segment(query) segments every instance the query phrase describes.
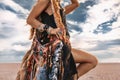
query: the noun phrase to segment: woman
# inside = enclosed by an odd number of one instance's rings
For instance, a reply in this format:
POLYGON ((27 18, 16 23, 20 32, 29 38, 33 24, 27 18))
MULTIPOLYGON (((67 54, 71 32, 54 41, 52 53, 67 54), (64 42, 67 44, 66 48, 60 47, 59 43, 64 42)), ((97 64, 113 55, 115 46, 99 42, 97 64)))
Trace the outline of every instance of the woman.
POLYGON ((32 10, 27 19, 27 23, 31 25, 31 34, 30 39, 34 38, 33 39, 33 43, 30 50, 27 52, 23 59, 20 70, 19 71, 16 80, 76 80, 81 76, 93 68, 97 65, 97 60, 94 56, 87 53, 83 51, 72 48, 69 40, 70 36, 68 32, 66 23, 65 16, 79 6, 79 4, 77 0, 71 0, 72 3, 64 8, 62 8, 59 1, 57 0, 38 0, 37 4, 34 6, 32 10), (75 63, 80 63, 77 67, 77 69, 75 63), (77 72, 77 76, 76 74, 77 72))

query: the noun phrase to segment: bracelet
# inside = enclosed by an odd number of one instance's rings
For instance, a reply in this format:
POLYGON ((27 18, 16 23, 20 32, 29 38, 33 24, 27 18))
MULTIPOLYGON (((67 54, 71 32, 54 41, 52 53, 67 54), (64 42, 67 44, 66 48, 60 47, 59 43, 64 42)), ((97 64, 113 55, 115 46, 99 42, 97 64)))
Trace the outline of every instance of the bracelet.
POLYGON ((41 24, 43 25, 38 25, 37 29, 41 32, 45 31, 44 30, 44 28, 45 24, 41 24))
POLYGON ((50 35, 51 29, 54 29, 52 27, 46 24, 45 23, 44 30, 47 31, 48 35, 49 33, 50 35))
POLYGON ((51 26, 48 25, 46 23, 43 29, 46 30, 51 26))
POLYGON ((37 28, 40 32, 47 31, 47 32, 49 35, 52 28, 53 30, 53 28, 46 24, 41 24, 43 25, 39 25, 37 28))
POLYGON ((54 28, 50 27, 47 29, 47 33, 50 34, 51 30, 52 29, 54 28))

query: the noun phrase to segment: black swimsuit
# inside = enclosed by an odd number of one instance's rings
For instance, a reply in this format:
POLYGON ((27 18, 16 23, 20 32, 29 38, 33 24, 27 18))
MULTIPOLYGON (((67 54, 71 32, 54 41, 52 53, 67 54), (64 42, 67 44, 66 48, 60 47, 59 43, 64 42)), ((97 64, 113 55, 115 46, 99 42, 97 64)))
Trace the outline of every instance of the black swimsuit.
MULTIPOLYGON (((46 12, 44 10, 41 14, 42 21, 40 22, 42 22, 49 25, 54 28, 56 28, 55 19, 54 21, 53 15, 54 14, 50 15, 46 12)), ((60 13, 62 11, 61 9, 60 13)))

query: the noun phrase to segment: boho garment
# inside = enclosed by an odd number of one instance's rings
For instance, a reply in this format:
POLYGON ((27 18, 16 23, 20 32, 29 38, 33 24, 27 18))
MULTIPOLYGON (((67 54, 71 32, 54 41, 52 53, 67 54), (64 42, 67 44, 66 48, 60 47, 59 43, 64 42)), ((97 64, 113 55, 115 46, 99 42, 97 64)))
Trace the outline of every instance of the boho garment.
MULTIPOLYGON (((30 50, 28 50, 23 59, 21 65, 20 69, 17 75, 16 80, 73 80, 73 76, 77 73, 76 66, 71 52, 71 48, 62 40, 56 39, 58 38, 54 35, 49 35, 46 31, 40 32, 36 29, 35 30, 35 34, 33 38, 32 44, 30 50)), ((50 15, 44 11, 38 16, 38 20, 39 20, 43 23, 48 25, 54 28, 58 27, 57 26, 54 19, 54 14, 50 15)), ((66 35, 70 37, 69 33, 68 32, 66 23, 65 18, 65 16, 63 8, 61 8, 59 12, 62 19, 62 23, 64 24, 66 31, 66 35)))

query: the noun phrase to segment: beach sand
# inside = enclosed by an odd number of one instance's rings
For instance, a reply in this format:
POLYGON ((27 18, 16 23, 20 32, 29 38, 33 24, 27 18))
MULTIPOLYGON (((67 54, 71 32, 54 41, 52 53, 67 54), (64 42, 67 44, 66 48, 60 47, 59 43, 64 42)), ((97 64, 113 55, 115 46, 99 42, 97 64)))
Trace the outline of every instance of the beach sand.
MULTIPOLYGON (((96 66, 98 67, 96 67, 81 77, 80 76, 79 80, 120 80, 120 63, 101 63, 96 66)), ((20 64, 18 63, 0 63, 0 80, 15 80, 16 75, 18 70, 20 66, 20 64)))

